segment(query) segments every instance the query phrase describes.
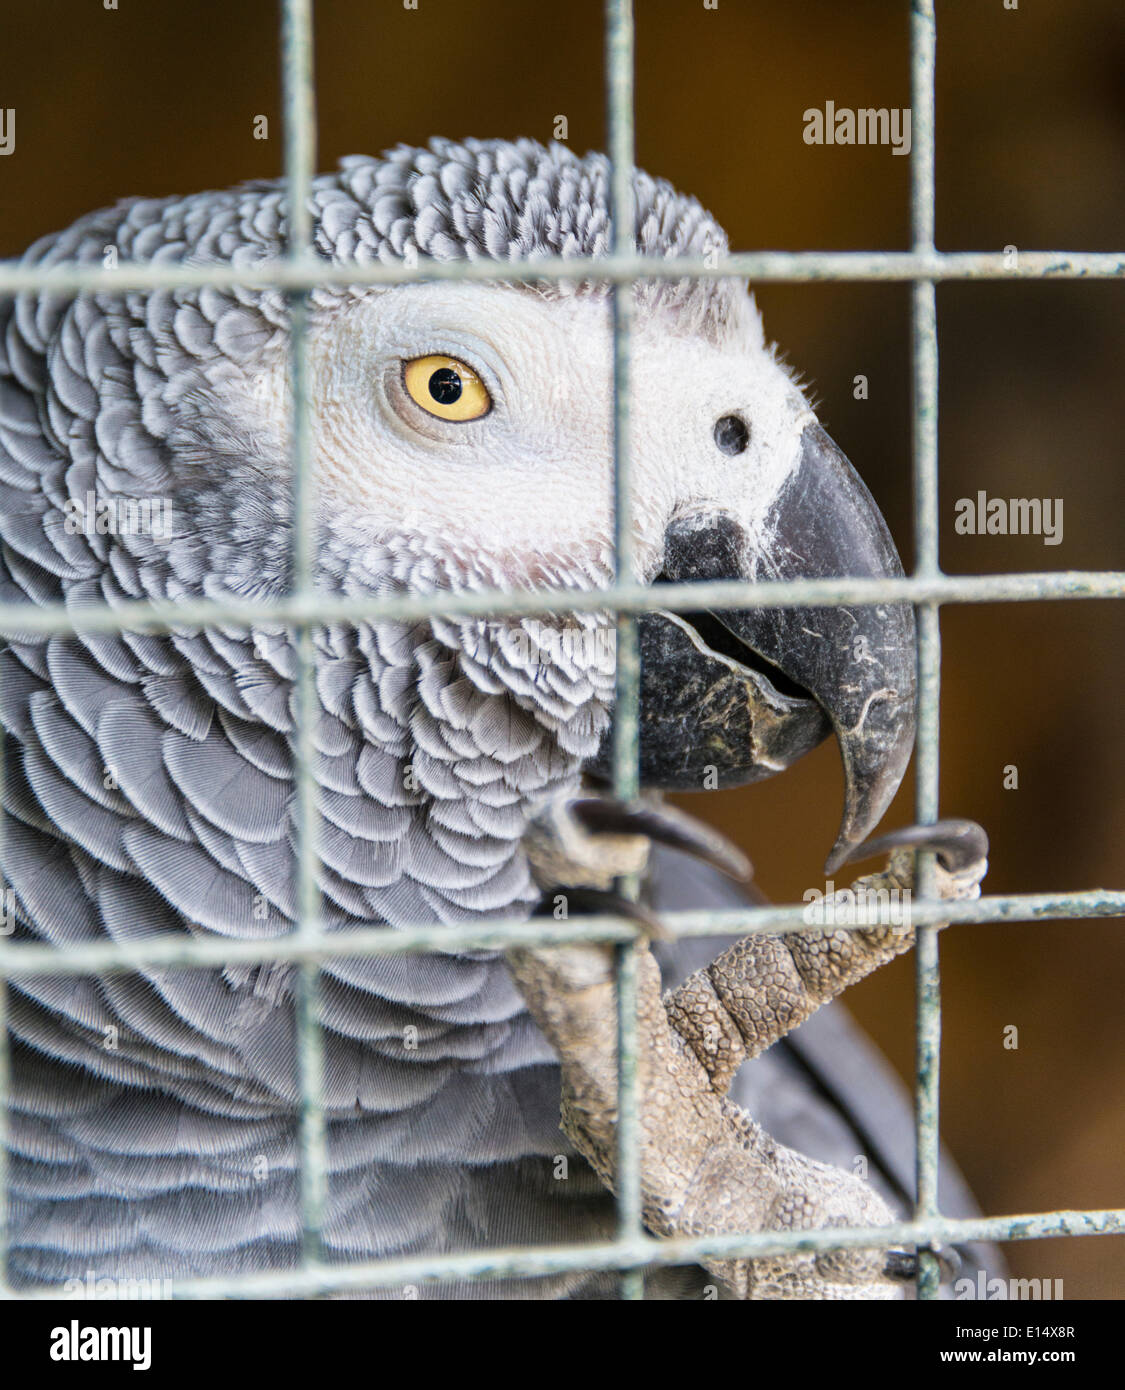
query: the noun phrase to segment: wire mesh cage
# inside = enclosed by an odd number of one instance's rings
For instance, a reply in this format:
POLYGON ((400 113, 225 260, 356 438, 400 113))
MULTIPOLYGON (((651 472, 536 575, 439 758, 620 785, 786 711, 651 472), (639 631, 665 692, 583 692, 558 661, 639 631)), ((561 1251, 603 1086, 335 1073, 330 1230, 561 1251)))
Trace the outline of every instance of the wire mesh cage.
MULTIPOLYGON (((919 685, 915 815, 922 825, 938 820, 940 613, 942 604, 1125 597, 1125 573, 1075 571, 954 577, 939 568, 937 284, 957 280, 1125 279, 1125 254, 1071 252, 1022 253, 1015 264, 1001 253, 939 253, 934 242, 934 86, 936 23, 932 0, 914 0, 911 18, 912 248, 903 252, 731 253, 715 264, 693 259, 641 260, 632 245, 634 32, 630 0, 606 0, 606 63, 613 215, 612 250, 586 272, 612 284, 616 582, 591 593, 532 591, 357 598, 313 592, 315 543, 306 327, 308 293, 319 286, 393 285, 427 280, 540 281, 579 279, 574 259, 538 259, 532 263, 428 262, 330 267, 313 257, 310 188, 316 162, 311 0, 282 0, 288 258, 245 269, 146 263, 113 268, 0 266, 0 296, 48 290, 61 294, 235 285, 283 289, 290 301, 294 520, 292 590, 286 598, 255 601, 129 602, 114 608, 35 608, 0 603, 0 628, 43 634, 152 630, 211 624, 286 623, 296 635, 297 929, 285 937, 250 940, 156 936, 129 945, 106 941, 56 949, 0 939, 0 983, 33 975, 104 975, 160 966, 212 968, 238 963, 289 962, 297 967, 297 1050, 300 1091, 300 1201, 303 1259, 292 1269, 176 1282, 174 1297, 305 1296, 418 1284, 600 1270, 619 1270, 625 1296, 641 1297, 645 1270, 710 1257, 746 1257, 904 1244, 919 1248, 918 1296, 936 1298, 940 1268, 932 1247, 941 1243, 1125 1233, 1125 1208, 953 1219, 942 1214, 938 1201, 940 984, 936 925, 1121 916, 1125 893, 1101 890, 985 896, 974 902, 942 903, 934 895, 932 854, 921 854, 912 913, 916 926, 916 1199, 913 1217, 892 1226, 665 1240, 647 1235, 642 1225, 638 1121, 635 928, 615 917, 325 932, 317 887, 313 632, 319 625, 375 619, 418 620, 437 615, 489 617, 611 610, 617 614, 614 791, 625 802, 638 795, 638 615, 653 610, 911 603, 917 616, 919 685), (616 944, 619 1059, 617 1237, 599 1244, 479 1251, 348 1264, 327 1263, 322 1250, 327 1167, 318 994, 319 962, 334 958, 583 941, 616 944), (726 275, 758 282, 900 281, 912 284, 914 569, 907 578, 663 584, 658 595, 632 581, 629 386, 633 281, 726 275)), ((800 905, 667 914, 666 929, 675 936, 791 932, 807 927, 800 905)), ((7 1030, 0 1025, 0 1103, 11 1089, 7 1030)), ((6 1110, 0 1105, 0 1166, 5 1162, 6 1110)), ((50 1296, 13 1287, 4 1282, 5 1298, 50 1296)), ((3 1226, 0 1261, 7 1270, 7 1227, 3 1226)), ((880 919, 859 914, 855 928, 880 919)))

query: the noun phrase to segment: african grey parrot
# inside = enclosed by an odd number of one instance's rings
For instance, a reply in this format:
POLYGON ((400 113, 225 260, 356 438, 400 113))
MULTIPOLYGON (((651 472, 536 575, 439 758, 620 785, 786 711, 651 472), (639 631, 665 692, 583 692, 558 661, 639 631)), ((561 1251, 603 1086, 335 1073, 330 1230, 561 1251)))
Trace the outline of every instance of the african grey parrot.
MULTIPOLYGON (((439 282, 312 292, 310 370, 319 512, 316 583, 324 593, 398 595, 512 586, 593 589, 611 580, 611 334, 604 283, 518 286, 439 282)), ((65 296, 26 293, 0 306, 0 579, 4 601, 79 606, 141 598, 277 597, 290 585, 287 299, 278 291, 206 289, 65 296)), ((2 869, 14 892, 15 941, 133 941, 155 933, 268 938, 294 927, 294 637, 282 624, 56 637, 9 633, 0 660, 0 714, 8 739, 2 869)), ((156 1279, 287 1268, 299 1255, 292 969, 270 964, 211 970, 158 969, 97 979, 21 978, 12 989, 15 1091, 12 1118, 13 1275, 26 1286, 95 1274, 156 1279)), ((605 771, 615 684, 607 614, 549 619, 334 623, 315 630, 321 894, 331 928, 526 918, 546 886, 531 871, 528 827, 605 771)), ((325 1241, 328 1261, 609 1237, 613 1199, 559 1131, 560 1067, 501 954, 476 952, 329 961, 322 986, 330 1173, 325 1241)), ((647 581, 899 573, 897 556, 873 502, 765 341, 753 300, 730 279, 641 284, 633 342, 633 429, 637 575, 647 581)), ((898 785, 912 742, 913 628, 909 608, 887 607, 643 617, 642 776, 655 789, 738 784, 780 769, 834 730, 844 755, 849 795, 837 858, 869 832, 898 785)), ((441 141, 346 161, 313 183, 314 252, 330 265, 605 255, 609 235, 607 162, 529 141, 441 141)), ((738 1074, 735 1094, 776 1138, 847 1168, 867 1154, 873 1183, 902 1211, 910 1164, 908 1111, 884 1064, 834 1004, 738 1074)), ((189 197, 125 201, 31 247, 25 265, 126 260, 250 267, 285 251, 285 189, 275 181, 189 197)), ((635 243, 644 257, 723 253, 725 235, 697 202, 637 172, 635 243)), ((656 850, 643 889, 652 910, 745 902, 714 870, 656 850)), ((428 1297, 603 1295, 617 1287, 612 1273, 423 1285, 428 1297)), ((670 983, 712 957, 713 941, 661 948, 670 983)), ((700 1292, 699 1270, 651 1276, 652 1292, 700 1292)), ((968 1205, 949 1169, 946 1209, 968 1205)))

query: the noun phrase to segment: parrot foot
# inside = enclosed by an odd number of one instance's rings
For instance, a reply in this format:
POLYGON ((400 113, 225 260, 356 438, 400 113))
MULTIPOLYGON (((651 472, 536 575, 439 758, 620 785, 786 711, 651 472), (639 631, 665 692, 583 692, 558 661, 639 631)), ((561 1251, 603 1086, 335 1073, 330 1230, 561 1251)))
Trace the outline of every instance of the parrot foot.
MULTIPOLYGON (((662 996, 659 966, 643 939, 635 947, 637 994, 637 1078, 640 1125, 639 1157, 643 1221, 656 1236, 692 1237, 766 1231, 795 1231, 827 1226, 881 1226, 893 1219, 879 1195, 857 1177, 806 1157, 775 1142, 747 1113, 731 1102, 679 1032, 662 996)), ((617 1184, 617 983, 613 950, 604 945, 584 943, 559 947, 513 948, 507 962, 534 1018, 560 1056, 563 1130, 611 1191, 617 1184)), ((884 1299, 900 1297, 902 1274, 883 1248, 740 1259, 703 1260, 704 1267, 738 1299, 884 1299)))
MULTIPOLYGON (((540 883, 564 884, 569 908, 622 915, 645 929, 635 945, 643 1222, 656 1235, 686 1236, 887 1224, 893 1215, 873 1189, 858 1178, 780 1146, 726 1095, 741 1062, 763 1051, 855 981, 911 946, 914 931, 906 924, 749 934, 662 997, 659 967, 646 941, 658 925, 649 909, 613 892, 614 879, 643 869, 651 842, 673 845, 747 878, 750 865, 712 830, 656 802, 627 806, 608 798, 583 796, 558 799, 542 809, 529 834, 529 855, 540 883)), ((607 944, 581 944, 511 949, 507 962, 535 1020, 555 1048, 562 1063, 562 1128, 611 1190, 616 1186, 617 988, 614 953, 607 944)), ((895 1298, 915 1268, 908 1251, 881 1249, 705 1261, 704 1265, 740 1299, 895 1298)), ((856 881, 855 889, 910 888, 916 849, 936 851, 936 891, 944 900, 977 896, 987 865, 987 836, 971 821, 946 821, 892 832, 857 848, 851 858, 891 851, 887 869, 856 881)))

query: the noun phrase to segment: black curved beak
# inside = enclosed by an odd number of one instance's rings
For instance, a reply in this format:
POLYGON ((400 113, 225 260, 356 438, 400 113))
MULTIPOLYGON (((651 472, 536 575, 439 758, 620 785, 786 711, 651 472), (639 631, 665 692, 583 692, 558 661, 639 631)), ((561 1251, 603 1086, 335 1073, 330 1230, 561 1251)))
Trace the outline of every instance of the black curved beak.
MULTIPOLYGON (((845 806, 839 832, 825 868, 832 873, 879 822, 899 787, 911 754, 915 732, 916 659, 914 609, 908 604, 876 604, 852 608, 766 609, 731 616, 733 633, 811 693, 831 722, 839 744, 845 774, 845 806)), ((771 577, 901 577, 903 570, 890 533, 874 499, 841 450, 817 423, 804 431, 801 465, 776 505, 778 546, 771 577)))
MULTIPOLYGON (((915 650, 913 609, 901 603, 851 607, 771 608, 645 616, 641 621, 641 776, 645 784, 686 789, 707 786, 701 767, 718 768, 718 785, 737 785, 780 771, 833 730, 841 750, 846 786, 842 823, 825 868, 832 873, 878 823, 899 786, 912 750, 915 726, 915 650)), ((781 493, 762 530, 765 539, 753 544, 733 514, 713 511, 681 516, 667 530, 663 580, 681 582, 721 579, 774 579, 901 576, 902 568, 889 531, 871 495, 842 452, 817 423, 805 429, 800 463, 781 493)))

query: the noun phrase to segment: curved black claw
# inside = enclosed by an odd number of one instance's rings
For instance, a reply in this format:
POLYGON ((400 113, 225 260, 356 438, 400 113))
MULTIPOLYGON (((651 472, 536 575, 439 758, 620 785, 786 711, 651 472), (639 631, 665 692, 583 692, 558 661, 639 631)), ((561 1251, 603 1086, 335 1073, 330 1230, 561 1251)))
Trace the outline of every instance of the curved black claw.
POLYGON ((989 847, 987 834, 978 823, 965 819, 946 819, 927 825, 916 825, 901 828, 863 842, 845 856, 844 863, 857 861, 871 856, 884 854, 896 848, 904 847, 934 851, 947 871, 956 874, 988 857, 989 847))
POLYGON ((559 916, 559 899, 563 900, 562 921, 572 916, 617 916, 636 923, 648 937, 655 939, 668 939, 668 933, 658 917, 642 903, 630 899, 614 891, 558 885, 544 890, 532 917, 559 916))
POLYGON ((670 806, 656 807, 642 803, 631 805, 611 796, 580 797, 569 803, 568 810, 585 830, 591 834, 637 835, 700 859, 732 878, 745 881, 752 877, 752 866, 746 856, 721 834, 705 824, 670 806))
POLYGON ((893 1248, 887 1251, 887 1256, 884 1268, 884 1274, 886 1278, 906 1282, 912 1280, 916 1277, 918 1264, 915 1252, 893 1248))
MULTIPOLYGON (((908 1282, 916 1279, 918 1272, 918 1260, 916 1252, 896 1248, 888 1250, 884 1271, 885 1277, 898 1281, 908 1282)), ((942 1282, 950 1282, 957 1276, 962 1267, 963 1263, 960 1253, 952 1246, 936 1244, 929 1248, 937 1258, 941 1269, 942 1282)))

